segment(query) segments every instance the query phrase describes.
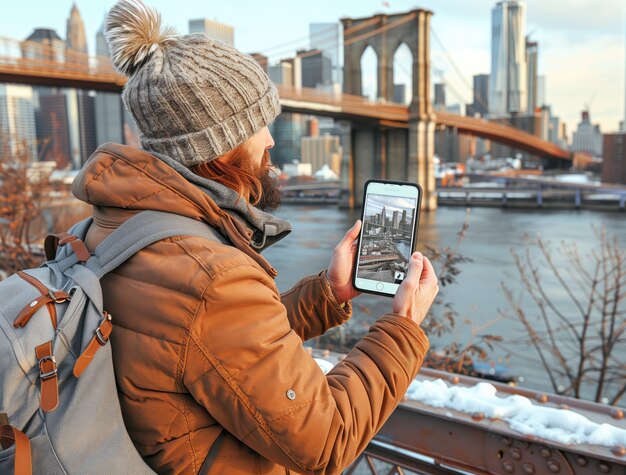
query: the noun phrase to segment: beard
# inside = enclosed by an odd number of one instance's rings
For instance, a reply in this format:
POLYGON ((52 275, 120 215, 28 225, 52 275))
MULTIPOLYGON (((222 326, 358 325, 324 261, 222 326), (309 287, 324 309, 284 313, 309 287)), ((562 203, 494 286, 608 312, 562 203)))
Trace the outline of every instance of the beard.
POLYGON ((279 184, 271 165, 271 158, 268 150, 266 149, 262 158, 261 165, 256 172, 258 178, 261 184, 261 191, 262 191, 260 199, 256 206, 263 211, 273 211, 279 208, 281 203, 281 192, 279 188, 279 184))

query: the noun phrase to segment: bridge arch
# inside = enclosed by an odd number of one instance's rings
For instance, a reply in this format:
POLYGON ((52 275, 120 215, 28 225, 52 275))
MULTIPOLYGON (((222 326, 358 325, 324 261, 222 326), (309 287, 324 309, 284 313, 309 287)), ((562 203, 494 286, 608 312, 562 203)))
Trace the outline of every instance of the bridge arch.
POLYGON ((379 92, 379 85, 376 79, 376 72, 378 68, 379 56, 374 48, 370 45, 366 45, 361 54, 359 63, 361 72, 360 95, 366 96, 372 99, 377 99, 379 92))
POLYGON ((413 62, 414 55, 407 43, 401 40, 393 52, 392 59, 392 82, 394 86, 394 91, 393 102, 410 105, 412 98, 411 94, 413 82, 412 69, 413 71, 413 62))

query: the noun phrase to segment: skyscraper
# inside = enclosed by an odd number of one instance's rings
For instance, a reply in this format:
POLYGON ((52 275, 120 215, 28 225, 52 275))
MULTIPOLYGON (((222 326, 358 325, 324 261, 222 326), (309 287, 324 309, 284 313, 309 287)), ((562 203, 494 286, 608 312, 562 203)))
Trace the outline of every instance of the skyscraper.
POLYGON ((289 113, 283 112, 276 119, 269 127, 276 144, 275 148, 271 152, 272 158, 272 162, 281 167, 294 161, 300 161, 301 157, 301 138, 305 129, 304 118, 301 114, 289 113))
POLYGON ((543 105, 540 101, 539 91, 538 70, 538 43, 530 41, 527 38, 526 43, 527 80, 527 112, 533 112, 539 106, 543 105))
POLYGON ((31 160, 37 160, 37 154, 35 118, 33 99, 33 92, 32 87, 23 85, 5 84, 0 84, 0 143, 4 150, 4 144, 8 144, 8 149, 11 154, 16 154, 23 144, 25 145, 30 154, 31 160))
POLYGON ((294 86, 293 75, 293 66, 291 62, 287 61, 282 61, 277 64, 269 67, 268 70, 268 75, 271 81, 278 85, 294 86))
POLYGON ((525 47, 526 21, 526 5, 524 1, 508 0, 498 2, 492 11, 492 37, 491 60, 491 74, 489 84, 489 112, 491 116, 499 116, 526 111, 528 106, 527 91, 527 68, 525 47))
MULTIPOLYGON (((124 136, 124 108, 120 94, 109 92, 97 92, 94 99, 95 113, 96 145, 108 142, 125 143, 124 136)), ((96 54, 98 58, 99 66, 105 67, 109 67, 111 63, 109 50, 104 33, 104 20, 96 35, 96 54)))
POLYGON ((437 110, 446 111, 445 83, 436 83, 434 86, 435 95, 434 100, 433 107, 437 110))
POLYGON ((70 165, 71 149, 69 139, 67 100, 64 94, 58 93, 54 90, 50 90, 43 88, 38 88, 37 92, 38 98, 38 111, 36 112, 37 122, 37 134, 41 150, 40 155, 43 160, 55 161, 59 168, 64 168, 70 165))
POLYGON ((315 88, 319 85, 329 84, 331 81, 331 60, 325 56, 321 50, 316 50, 304 51, 302 50, 297 52, 297 57, 300 61, 302 74, 301 83, 302 87, 315 88))
POLYGON ((586 110, 582 112, 582 119, 573 134, 572 145, 572 152, 588 152, 595 156, 602 156, 603 137, 598 124, 591 124, 589 111, 586 110))
POLYGON ((331 75, 330 80, 336 83, 340 83, 341 79, 340 75, 341 71, 339 60, 340 37, 339 32, 339 23, 311 23, 309 26, 310 48, 322 51, 323 55, 330 60, 331 75))
POLYGON ((326 165, 331 169, 339 176, 341 173, 342 148, 340 144, 340 138, 329 134, 325 134, 321 136, 303 136, 301 139, 301 163, 311 163, 313 172, 317 172, 326 165))
POLYGON ((398 210, 394 210, 392 216, 391 228, 399 229, 399 212, 398 210))
POLYGON ((466 115, 473 116, 478 113, 482 117, 486 117, 489 110, 488 100, 489 90, 489 75, 485 74, 473 75, 473 102, 466 108, 466 115))
POLYGON ((83 63, 88 66, 87 43, 84 24, 79 11, 75 3, 73 3, 70 15, 67 20, 66 39, 66 61, 73 63, 83 63))
POLYGON ((31 59, 39 59, 60 62, 64 61, 65 53, 65 43, 58 35, 55 30, 43 28, 36 28, 28 38, 20 44, 21 53, 24 58, 31 59))
POLYGON ((189 20, 189 34, 198 33, 205 33, 209 38, 221 41, 234 47, 234 29, 232 26, 208 19, 195 19, 193 20, 189 20))

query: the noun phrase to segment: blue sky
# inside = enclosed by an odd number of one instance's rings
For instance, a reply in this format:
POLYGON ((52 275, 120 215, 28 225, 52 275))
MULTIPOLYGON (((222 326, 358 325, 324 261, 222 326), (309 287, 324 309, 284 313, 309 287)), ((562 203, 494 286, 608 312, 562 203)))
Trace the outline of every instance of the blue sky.
MULTIPOLYGON (((271 50, 270 58, 291 56, 296 48, 308 47, 308 24, 315 22, 334 22, 343 17, 363 17, 378 13, 398 13, 418 7, 433 10, 432 27, 462 74, 458 74, 448 57, 435 41, 431 41, 433 68, 442 72, 433 76, 433 82, 438 82, 443 76, 450 87, 447 92, 448 103, 471 102, 472 74, 489 73, 490 63, 491 10, 495 0, 426 0, 419 2, 407 0, 390 0, 386 2, 375 0, 319 0, 304 2, 269 0, 258 2, 239 0, 218 1, 214 0, 146 0, 161 12, 165 23, 174 27, 181 33, 188 33, 188 19, 206 17, 235 26, 235 45, 246 52, 271 50)), ((588 104, 593 122, 599 122, 604 133, 615 129, 624 116, 625 102, 624 92, 626 0, 575 0, 563 1, 527 0, 527 31, 539 45, 539 73, 546 76, 546 96, 555 113, 567 121, 569 137, 580 119, 580 111, 588 104)), ((71 0, 3 1, 0 18, 0 36, 22 39, 29 35, 35 27, 52 27, 64 38, 66 20, 72 4, 71 0)), ((95 34, 113 0, 76 0, 77 5, 85 21, 90 51, 94 50, 95 34)), ((399 69, 398 76, 405 74, 399 69)))

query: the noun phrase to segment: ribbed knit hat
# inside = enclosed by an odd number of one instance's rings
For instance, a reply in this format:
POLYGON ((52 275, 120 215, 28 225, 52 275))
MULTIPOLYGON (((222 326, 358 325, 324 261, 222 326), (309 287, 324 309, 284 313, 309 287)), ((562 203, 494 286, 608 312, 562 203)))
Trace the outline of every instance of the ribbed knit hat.
POLYGON ((162 31, 160 14, 140 0, 120 0, 111 9, 107 17, 105 33, 111 52, 113 65, 116 70, 129 77, 122 94, 123 100, 142 133, 141 142, 144 149, 164 154, 189 167, 212 160, 230 151, 274 120, 280 112, 280 107, 277 90, 261 67, 253 58, 222 42, 210 39, 204 34, 177 36, 170 27, 162 31))

